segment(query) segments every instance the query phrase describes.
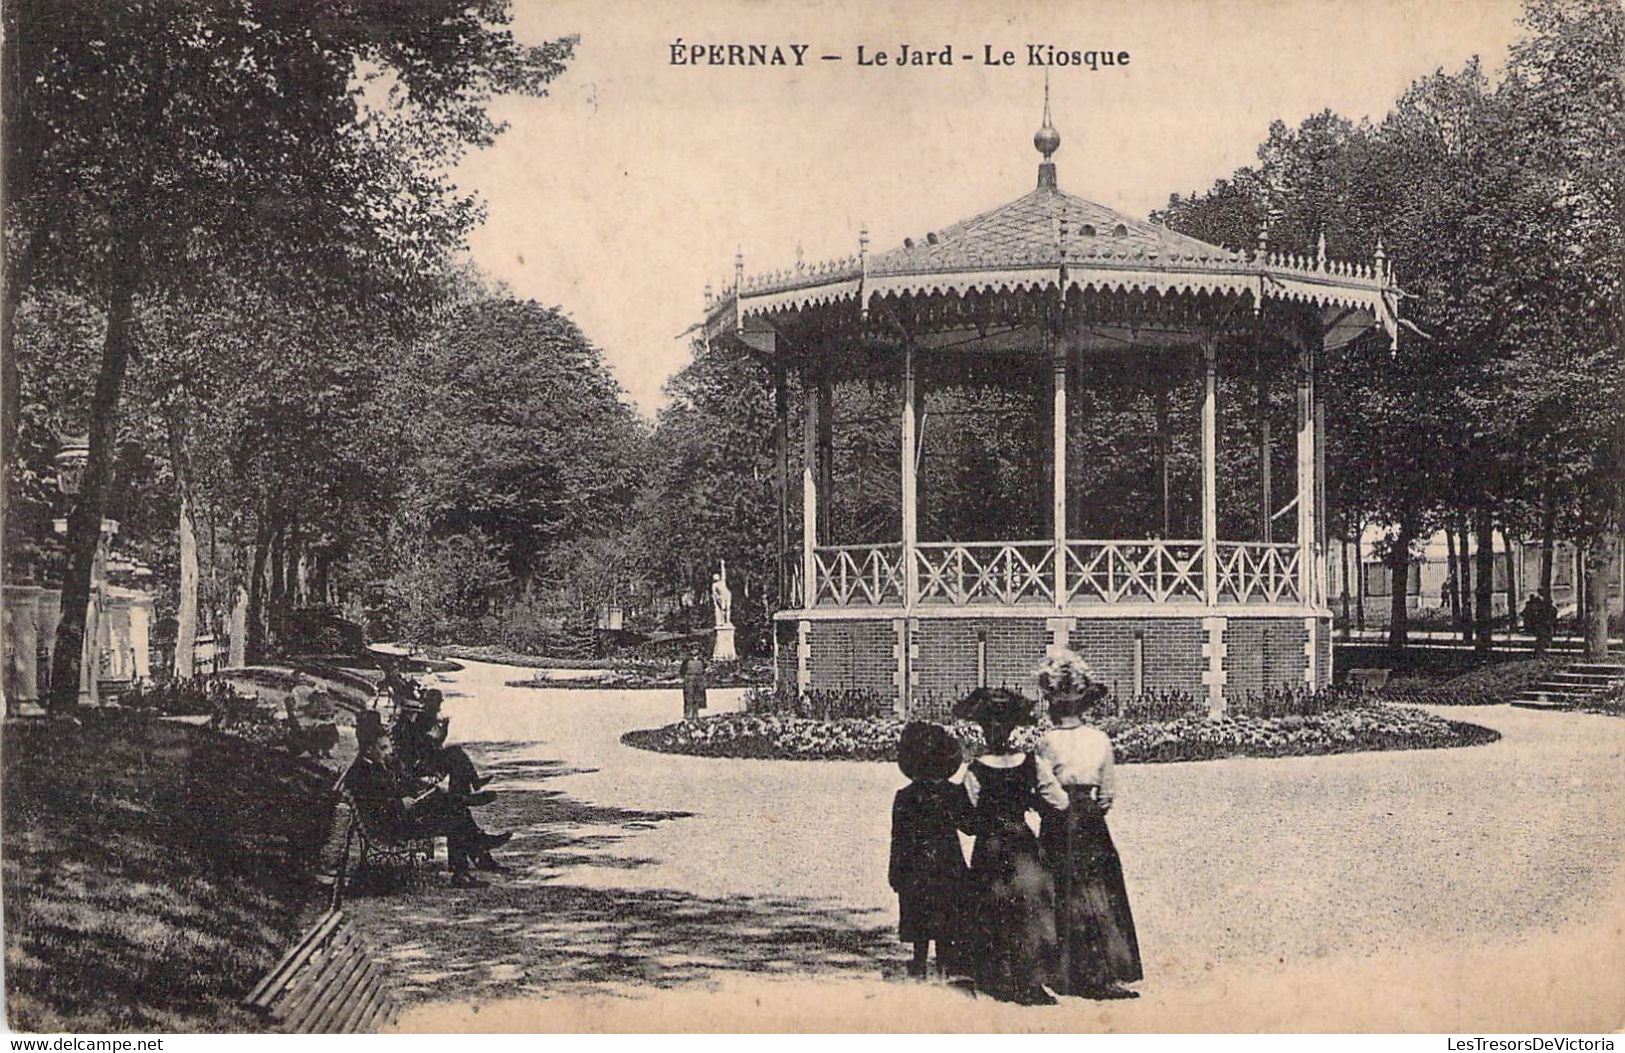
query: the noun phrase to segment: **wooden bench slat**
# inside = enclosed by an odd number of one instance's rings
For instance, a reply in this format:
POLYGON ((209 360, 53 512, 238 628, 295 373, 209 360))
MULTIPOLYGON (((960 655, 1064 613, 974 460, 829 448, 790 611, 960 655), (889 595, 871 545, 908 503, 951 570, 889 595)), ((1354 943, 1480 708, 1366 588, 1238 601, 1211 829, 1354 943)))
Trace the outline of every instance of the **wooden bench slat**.
POLYGON ((268 1008, 294 975, 305 963, 319 946, 328 939, 343 920, 342 910, 331 910, 322 916, 260 981, 242 1003, 260 1009, 268 1008))
POLYGON ((392 1023, 396 1005, 386 985, 381 987, 362 1024, 362 1029, 369 1033, 377 1033, 392 1023))
POLYGON ((369 961, 366 966, 362 983, 346 1004, 345 1011, 338 1016, 334 1030, 340 1033, 356 1033, 381 991, 383 981, 381 972, 374 962, 369 961))
POLYGON ((344 953, 354 938, 351 928, 344 926, 330 943, 325 957, 318 963, 308 966, 290 994, 273 1012, 285 1023, 302 1019, 344 959, 344 953))
POLYGON ((345 958, 336 974, 330 978, 309 1012, 299 1030, 303 1033, 326 1032, 348 996, 352 994, 364 976, 368 960, 363 948, 356 941, 349 945, 345 958))
POLYGON ((357 955, 347 972, 331 985, 325 1002, 315 1008, 306 1023, 307 1033, 342 1033, 339 1023, 348 1010, 350 1000, 357 995, 365 979, 367 962, 364 956, 357 955))
POLYGON ((334 990, 334 986, 353 968, 355 959, 351 951, 353 941, 346 941, 342 951, 334 956, 323 971, 312 977, 301 993, 300 1001, 296 1007, 291 1007, 285 1022, 289 1030, 298 1033, 306 1032, 310 1022, 318 1013, 324 1002, 334 990))
POLYGON ((352 974, 339 985, 334 985, 332 997, 326 1006, 318 1010, 307 1023, 308 1033, 338 1034, 348 1032, 343 1023, 353 1010, 353 1002, 361 993, 367 978, 366 962, 362 960, 352 974))

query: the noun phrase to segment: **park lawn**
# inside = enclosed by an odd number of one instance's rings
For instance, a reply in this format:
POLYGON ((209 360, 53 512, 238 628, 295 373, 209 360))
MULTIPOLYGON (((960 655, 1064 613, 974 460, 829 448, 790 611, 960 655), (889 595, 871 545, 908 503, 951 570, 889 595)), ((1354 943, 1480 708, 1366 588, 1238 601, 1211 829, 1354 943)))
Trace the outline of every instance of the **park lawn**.
POLYGON ((8 721, 0 743, 3 777, 5 983, 10 1026, 24 1031, 246 1031, 262 1026, 237 1003, 292 943, 318 902, 316 874, 332 816, 331 777, 281 754, 201 728, 128 714, 90 713, 81 727, 53 722, 8 721))

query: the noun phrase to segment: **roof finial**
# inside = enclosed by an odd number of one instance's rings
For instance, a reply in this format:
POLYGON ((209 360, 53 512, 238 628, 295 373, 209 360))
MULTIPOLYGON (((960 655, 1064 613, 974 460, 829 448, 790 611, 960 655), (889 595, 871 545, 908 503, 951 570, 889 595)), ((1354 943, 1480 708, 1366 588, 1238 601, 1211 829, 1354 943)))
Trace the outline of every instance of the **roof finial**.
POLYGON ((1035 148, 1041 153, 1043 159, 1039 168, 1038 189, 1056 189, 1055 167, 1052 156, 1060 145, 1062 139, 1052 123, 1050 111, 1050 97, 1048 68, 1046 66, 1045 75, 1043 124, 1034 137, 1035 148))

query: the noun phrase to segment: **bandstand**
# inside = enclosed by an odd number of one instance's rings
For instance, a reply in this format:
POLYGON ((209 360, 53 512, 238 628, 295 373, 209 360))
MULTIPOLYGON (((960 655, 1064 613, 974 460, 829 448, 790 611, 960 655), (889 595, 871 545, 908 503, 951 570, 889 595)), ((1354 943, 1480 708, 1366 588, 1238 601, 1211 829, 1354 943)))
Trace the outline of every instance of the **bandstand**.
POLYGON ((737 256, 731 287, 707 298, 704 340, 740 342, 772 367, 775 385, 780 542, 785 556, 774 636, 777 679, 805 690, 870 690, 895 699, 900 714, 930 711, 978 684, 1024 685, 1048 648, 1067 645, 1084 655, 1121 696, 1173 690, 1206 699, 1214 713, 1236 698, 1268 688, 1324 686, 1331 676, 1324 495, 1324 404, 1315 391, 1324 351, 1372 333, 1397 342, 1397 291, 1379 241, 1369 264, 1329 261, 1323 242, 1312 257, 1270 253, 1265 230, 1254 252, 1232 252, 1133 218, 1059 190, 1053 156, 1060 142, 1045 108, 1036 189, 1007 204, 882 253, 870 253, 865 230, 855 257, 752 277, 737 256), (1171 535, 1164 496, 1163 528, 1137 537, 1080 537, 1067 521, 1090 497, 1068 486, 1069 395, 1076 396, 1080 367, 1129 349, 1148 370, 1183 363, 1172 375, 1189 378, 1199 421, 1199 531, 1171 535), (1047 406, 1046 501, 1040 536, 964 539, 919 536, 921 373, 949 361, 979 364, 1009 384, 1028 385, 1047 406), (832 485, 831 384, 856 377, 898 387, 898 537, 857 544, 833 544, 827 533, 832 485), (1295 398, 1295 435, 1273 439, 1261 422, 1262 497, 1251 528, 1221 535, 1218 480, 1221 368, 1268 361, 1295 398), (802 416, 799 540, 789 454, 792 380, 802 416), (1290 463, 1290 491, 1272 495, 1269 464, 1290 463))

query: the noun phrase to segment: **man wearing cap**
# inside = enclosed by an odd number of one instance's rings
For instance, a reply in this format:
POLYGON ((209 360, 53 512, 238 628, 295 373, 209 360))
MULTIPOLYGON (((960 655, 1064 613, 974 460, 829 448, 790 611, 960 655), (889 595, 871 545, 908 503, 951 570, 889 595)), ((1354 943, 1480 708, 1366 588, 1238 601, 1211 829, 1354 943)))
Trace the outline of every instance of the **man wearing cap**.
POLYGON ((397 756, 408 773, 426 771, 449 776, 452 794, 467 794, 482 789, 492 778, 479 775, 474 763, 462 747, 444 745, 450 720, 441 716, 442 692, 433 688, 422 691, 421 700, 415 705, 406 706, 392 728, 392 738, 397 756))
POLYGON ((376 711, 364 710, 356 715, 358 755, 342 779, 358 808, 365 810, 369 824, 397 841, 445 836, 453 887, 475 887, 484 884, 471 876, 470 869, 504 870, 489 853, 511 839, 511 833, 487 834, 479 828, 468 807, 489 802, 491 794, 448 793, 437 789, 415 800, 406 792, 380 748, 384 735, 381 718, 376 711))

